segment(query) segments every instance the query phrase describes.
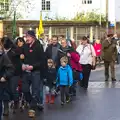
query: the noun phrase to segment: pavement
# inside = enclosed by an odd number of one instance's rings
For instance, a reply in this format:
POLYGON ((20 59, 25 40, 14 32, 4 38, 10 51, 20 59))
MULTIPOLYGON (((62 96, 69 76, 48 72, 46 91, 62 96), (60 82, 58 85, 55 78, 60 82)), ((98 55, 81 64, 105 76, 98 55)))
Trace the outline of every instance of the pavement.
MULTIPOLYGON (((90 82, 99 82, 103 81, 103 83, 105 79, 104 74, 104 66, 103 65, 101 66, 99 68, 99 66, 95 69, 97 70, 93 70, 90 77, 90 82)), ((120 65, 116 65, 115 68, 116 79, 119 81, 120 79, 120 65)))
MULTIPOLYGON (((119 71, 120 73, 120 66, 118 65, 116 65, 116 76, 117 80, 116 82, 112 82, 109 80, 108 82, 104 82, 104 67, 98 68, 94 71, 92 71, 90 79, 89 86, 88 90, 86 91, 79 87, 78 86, 77 92, 77 96, 73 98, 72 102, 63 106, 63 108, 60 104, 60 100, 59 96, 56 100, 56 103, 53 105, 45 105, 45 108, 43 112, 37 112, 36 118, 34 120, 120 120, 120 81, 119 83, 120 76, 119 71)), ((5 120, 31 120, 33 119, 28 118, 27 114, 27 110, 22 113, 18 110, 16 114, 15 115, 11 114, 10 114, 9 118, 2 119, 5 120)))

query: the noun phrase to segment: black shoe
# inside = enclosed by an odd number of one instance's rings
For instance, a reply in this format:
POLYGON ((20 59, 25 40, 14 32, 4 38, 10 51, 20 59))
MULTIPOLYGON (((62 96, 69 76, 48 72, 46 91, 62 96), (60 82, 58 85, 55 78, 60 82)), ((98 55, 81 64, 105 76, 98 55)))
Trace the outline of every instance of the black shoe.
POLYGON ((105 76, 105 81, 108 81, 109 80, 109 76, 105 76))
POLYGON ((44 109, 44 105, 42 104, 37 104, 37 107, 39 111, 43 111, 44 109))
POLYGON ((76 93, 73 93, 73 96, 76 96, 76 93))
POLYGON ((86 87, 84 87, 85 92, 88 88, 86 87))
POLYGON ((61 102, 62 107, 64 104, 64 102, 61 102))
POLYGON ((112 79, 113 82, 117 80, 113 78, 112 79))
POLYGON ((85 86, 81 84, 80 83, 80 87, 84 88, 83 87, 85 86))

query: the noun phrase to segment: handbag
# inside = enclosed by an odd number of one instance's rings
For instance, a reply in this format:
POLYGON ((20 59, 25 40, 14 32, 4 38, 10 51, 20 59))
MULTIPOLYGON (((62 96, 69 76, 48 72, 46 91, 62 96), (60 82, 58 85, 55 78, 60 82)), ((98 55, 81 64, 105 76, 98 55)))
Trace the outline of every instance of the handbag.
POLYGON ((94 57, 92 53, 92 49, 90 44, 91 57, 92 56, 92 65, 91 65, 91 69, 94 70, 96 69, 96 58, 94 59, 94 57), (95 62, 95 65, 93 65, 93 62, 95 62), (95 61, 94 60, 95 60, 95 61))

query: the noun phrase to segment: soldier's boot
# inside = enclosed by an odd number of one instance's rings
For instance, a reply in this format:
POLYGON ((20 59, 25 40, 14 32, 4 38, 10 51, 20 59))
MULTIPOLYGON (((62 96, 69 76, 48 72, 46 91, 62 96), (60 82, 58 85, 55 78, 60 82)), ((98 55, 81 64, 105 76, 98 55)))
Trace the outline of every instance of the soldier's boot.
POLYGON ((111 78, 111 79, 113 82, 117 80, 115 78, 111 78))
POLYGON ((105 76, 105 81, 108 81, 109 80, 109 76, 105 76))

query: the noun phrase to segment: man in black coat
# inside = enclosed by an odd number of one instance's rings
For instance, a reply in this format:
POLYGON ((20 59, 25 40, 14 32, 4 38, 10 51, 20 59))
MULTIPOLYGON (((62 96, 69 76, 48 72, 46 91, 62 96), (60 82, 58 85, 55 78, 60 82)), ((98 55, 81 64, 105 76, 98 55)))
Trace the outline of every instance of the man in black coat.
POLYGON ((22 70, 24 71, 23 75, 22 84, 22 90, 25 96, 26 101, 29 102, 30 106, 29 115, 29 117, 34 117, 35 115, 35 111, 38 103, 39 105, 40 101, 40 92, 43 91, 42 81, 40 75, 40 71, 43 64, 44 53, 43 48, 39 41, 35 39, 37 38, 36 37, 34 31, 31 30, 27 32, 26 36, 27 44, 24 45, 23 50, 22 57, 24 54, 24 61, 22 66, 22 70), (30 92, 30 88, 31 86, 31 91, 33 92, 30 92))

